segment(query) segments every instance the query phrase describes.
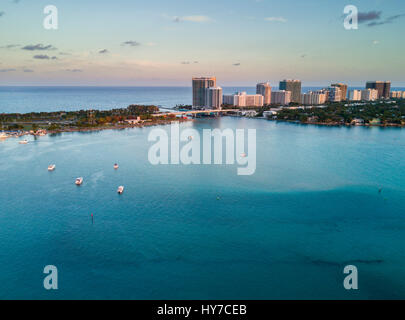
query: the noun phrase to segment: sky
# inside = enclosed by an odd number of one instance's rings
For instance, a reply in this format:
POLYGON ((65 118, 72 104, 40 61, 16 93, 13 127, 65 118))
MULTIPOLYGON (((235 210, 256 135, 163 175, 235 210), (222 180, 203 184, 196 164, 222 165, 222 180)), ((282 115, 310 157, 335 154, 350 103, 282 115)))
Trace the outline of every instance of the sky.
POLYGON ((367 80, 391 80, 394 86, 405 86, 405 43, 403 34, 405 29, 405 1, 401 0, 175 0, 111 0, 0 0, 0 85, 175 86, 190 86, 192 76, 216 76, 218 85, 225 86, 254 86, 257 82, 268 81, 275 86, 282 79, 300 79, 304 86, 321 86, 336 82, 345 82, 352 86, 363 86, 367 80), (346 5, 355 5, 359 12, 359 26, 357 30, 346 30, 343 23, 345 16, 343 12, 346 5), (43 27, 44 9, 50 3, 58 9, 58 30, 48 30, 43 27))

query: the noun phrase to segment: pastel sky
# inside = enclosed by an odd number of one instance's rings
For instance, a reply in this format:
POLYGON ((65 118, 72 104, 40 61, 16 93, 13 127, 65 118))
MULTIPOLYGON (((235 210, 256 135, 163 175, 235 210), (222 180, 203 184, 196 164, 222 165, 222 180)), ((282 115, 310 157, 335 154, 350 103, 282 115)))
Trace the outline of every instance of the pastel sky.
POLYGON ((355 86, 364 84, 366 80, 391 80, 394 86, 405 86, 405 43, 404 39, 405 23, 405 1, 401 0, 181 0, 117 0, 113 1, 101 0, 0 0, 0 85, 117 85, 140 86, 145 85, 190 86, 192 76, 215 75, 222 86, 241 85, 253 86, 260 81, 270 81, 274 86, 283 78, 301 79, 304 86, 324 85, 339 81, 355 86), (343 26, 343 8, 351 4, 357 6, 360 12, 359 30, 346 30, 343 26), (51 4, 58 8, 59 30, 47 30, 43 27, 44 7, 51 4))

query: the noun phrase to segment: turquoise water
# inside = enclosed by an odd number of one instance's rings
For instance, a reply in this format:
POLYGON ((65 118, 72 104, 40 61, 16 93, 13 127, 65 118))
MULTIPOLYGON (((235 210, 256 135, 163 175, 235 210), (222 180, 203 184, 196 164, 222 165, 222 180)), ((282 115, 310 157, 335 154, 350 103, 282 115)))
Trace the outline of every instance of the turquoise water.
POLYGON ((146 139, 152 128, 115 130, 87 133, 67 133, 30 139, 30 144, 20 145, 15 138, 0 143, 0 299, 96 299, 337 299, 370 299, 405 298, 405 130, 355 127, 349 128, 310 126, 271 122, 263 120, 224 117, 219 119, 201 119, 181 126, 197 128, 257 128, 257 170, 253 176, 237 176, 236 165, 150 165, 147 155, 151 143, 146 139), (343 289, 343 267, 348 264, 357 265, 359 272, 359 290, 355 292, 343 289), (57 265, 59 273, 59 290, 50 292, 42 287, 44 265, 57 265), (74 178, 84 176, 84 184, 80 187, 74 186, 74 178), (115 191, 119 185, 125 185, 125 193, 119 197, 115 191), (47 166, 56 163, 55 172, 47 172, 47 166), (119 170, 112 169, 115 162, 120 164, 119 170))

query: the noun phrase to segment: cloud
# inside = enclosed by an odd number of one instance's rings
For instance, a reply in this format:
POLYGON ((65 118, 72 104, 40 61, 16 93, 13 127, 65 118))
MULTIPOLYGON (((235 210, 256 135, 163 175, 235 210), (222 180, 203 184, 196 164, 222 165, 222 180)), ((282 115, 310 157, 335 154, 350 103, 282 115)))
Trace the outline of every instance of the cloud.
POLYGON ((191 63, 188 61, 184 61, 180 63, 184 65, 188 65, 191 63))
POLYGON ((141 44, 139 42, 135 41, 126 41, 122 43, 121 46, 126 46, 126 45, 134 47, 136 46, 140 46, 141 44))
POLYGON ((209 22, 213 20, 210 17, 201 15, 194 15, 192 16, 188 16, 178 17, 178 16, 173 18, 173 22, 177 22, 176 23, 187 21, 185 22, 193 22, 200 23, 209 22))
POLYGON ((80 69, 67 69, 64 71, 69 72, 73 72, 74 73, 81 72, 84 70, 80 69))
POLYGON ((0 17, 4 16, 5 14, 5 12, 4 11, 0 11, 0 17))
POLYGON ((266 17, 265 20, 271 22, 277 22, 286 23, 287 21, 288 20, 283 17, 266 17))
POLYGON ((71 55, 71 53, 63 52, 59 52, 59 55, 71 55))
POLYGON ((0 48, 10 49, 13 48, 18 47, 21 45, 15 44, 9 44, 11 45, 0 46, 0 48))
POLYGON ((54 56, 51 57, 47 55, 36 55, 32 58, 36 59, 45 60, 56 60, 57 58, 58 57, 54 56))
POLYGON ((242 64, 240 63, 234 63, 233 66, 240 66, 242 64))
POLYGON ((23 72, 26 73, 31 73, 35 71, 31 69, 30 69, 24 69, 23 72))
POLYGON ((387 17, 385 20, 375 21, 371 22, 367 24, 368 27, 372 27, 381 25, 393 23, 396 20, 404 16, 405 16, 405 14, 397 14, 399 15, 395 15, 387 17))
POLYGON ((307 55, 308 54, 303 54, 302 53, 301 58, 305 58, 307 55))
POLYGON ((199 61, 195 61, 192 63, 197 64, 199 63, 199 61))
POLYGON ((8 68, 6 69, 0 69, 0 72, 11 72, 16 71, 16 69, 8 68))
POLYGON ((359 12, 358 15, 358 21, 359 23, 363 23, 371 21, 379 20, 381 16, 382 12, 383 11, 371 11, 369 12, 359 12))
POLYGON ((34 45, 28 45, 23 47, 22 50, 26 50, 33 51, 37 50, 41 51, 46 50, 55 50, 56 48, 51 45, 44 46, 43 44, 38 44, 34 45))
POLYGON ((105 54, 109 52, 107 49, 102 49, 104 50, 101 50, 97 53, 101 54, 105 54))
POLYGON ((373 43, 373 45, 377 45, 381 42, 377 41, 379 40, 375 40, 371 43, 373 43))

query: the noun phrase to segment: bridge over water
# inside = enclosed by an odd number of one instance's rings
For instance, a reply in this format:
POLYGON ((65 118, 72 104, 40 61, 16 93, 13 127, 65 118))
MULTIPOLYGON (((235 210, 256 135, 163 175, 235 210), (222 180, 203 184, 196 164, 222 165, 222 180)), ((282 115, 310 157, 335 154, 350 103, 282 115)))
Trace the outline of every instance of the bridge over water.
POLYGON ((185 111, 171 112, 155 114, 151 115, 157 117, 157 116, 180 115, 186 116, 188 115, 207 114, 216 113, 221 114, 219 113, 236 112, 240 110, 236 109, 209 109, 207 110, 189 110, 185 111))

